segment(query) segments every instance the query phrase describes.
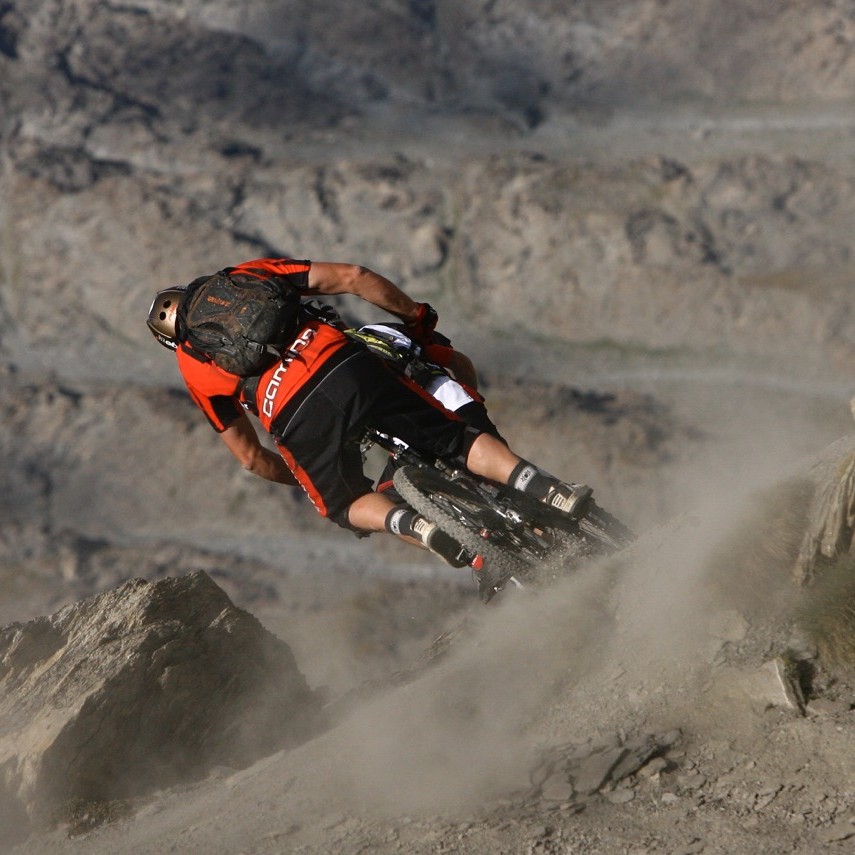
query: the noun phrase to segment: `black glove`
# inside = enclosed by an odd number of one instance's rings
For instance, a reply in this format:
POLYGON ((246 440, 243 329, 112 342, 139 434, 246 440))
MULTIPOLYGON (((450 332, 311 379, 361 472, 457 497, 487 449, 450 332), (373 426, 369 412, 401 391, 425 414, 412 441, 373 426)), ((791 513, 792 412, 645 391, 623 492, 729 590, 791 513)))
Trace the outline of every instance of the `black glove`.
POLYGON ((429 303, 419 303, 416 317, 405 325, 407 335, 415 342, 421 345, 427 345, 432 341, 435 328, 438 321, 438 315, 435 309, 429 303))

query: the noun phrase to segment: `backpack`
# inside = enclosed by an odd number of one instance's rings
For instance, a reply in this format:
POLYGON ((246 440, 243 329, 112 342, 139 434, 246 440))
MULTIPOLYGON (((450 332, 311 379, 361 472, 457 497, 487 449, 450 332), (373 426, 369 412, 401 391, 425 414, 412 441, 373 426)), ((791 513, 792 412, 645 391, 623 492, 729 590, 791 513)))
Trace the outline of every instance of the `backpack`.
POLYGON ((178 341, 190 343, 194 351, 202 353, 224 370, 242 377, 258 375, 281 357, 281 353, 294 340, 301 318, 299 289, 282 277, 270 276, 262 278, 241 273, 233 275, 221 271, 211 276, 200 277, 188 286, 178 310, 178 341))

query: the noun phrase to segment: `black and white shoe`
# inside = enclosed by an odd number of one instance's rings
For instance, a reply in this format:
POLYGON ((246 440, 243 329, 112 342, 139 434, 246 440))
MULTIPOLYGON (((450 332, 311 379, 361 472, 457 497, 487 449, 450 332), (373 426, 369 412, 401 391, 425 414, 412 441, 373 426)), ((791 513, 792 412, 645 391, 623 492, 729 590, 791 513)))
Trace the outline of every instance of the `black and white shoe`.
POLYGON ((480 556, 475 555, 463 547, 460 543, 437 526, 420 516, 414 523, 413 531, 428 549, 451 567, 458 568, 475 566, 480 556))
POLYGON ((567 514, 574 520, 578 520, 584 517, 589 505, 593 491, 589 486, 578 484, 568 484, 560 482, 550 488, 542 502, 567 514))

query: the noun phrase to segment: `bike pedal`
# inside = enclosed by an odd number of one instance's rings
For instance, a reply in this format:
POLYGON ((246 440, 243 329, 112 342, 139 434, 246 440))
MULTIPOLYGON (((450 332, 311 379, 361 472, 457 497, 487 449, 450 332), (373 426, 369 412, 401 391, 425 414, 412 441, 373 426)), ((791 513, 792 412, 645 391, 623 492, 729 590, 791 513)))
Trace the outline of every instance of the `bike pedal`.
POLYGON ((516 584, 518 584, 512 575, 493 575, 488 568, 484 567, 483 557, 480 566, 474 569, 473 576, 479 587, 479 596, 482 602, 486 604, 491 601, 496 594, 503 589, 508 582, 512 581, 516 584))

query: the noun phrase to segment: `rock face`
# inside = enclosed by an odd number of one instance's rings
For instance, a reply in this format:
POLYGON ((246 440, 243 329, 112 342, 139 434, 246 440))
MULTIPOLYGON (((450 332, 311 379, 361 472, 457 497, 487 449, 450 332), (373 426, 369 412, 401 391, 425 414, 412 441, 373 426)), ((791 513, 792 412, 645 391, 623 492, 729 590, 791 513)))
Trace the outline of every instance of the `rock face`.
POLYGON ((0 718, 5 725, 0 740, 0 779, 6 816, 22 818, 24 809, 35 822, 46 821, 71 800, 106 801, 141 794, 153 788, 200 777, 213 765, 245 766, 261 756, 305 739, 319 724, 320 703, 307 685, 288 646, 266 631, 252 616, 237 608, 204 572, 150 584, 138 578, 104 594, 67 607, 52 616, 0 629, 0 718))
MULTIPOLYGON (((304 0, 255 4, 239 0, 105 3, 98 0, 9 0, 0 6, 0 562, 10 541, 15 563, 32 546, 2 531, 8 521, 100 538, 155 532, 168 539, 192 524, 274 535, 287 525, 300 498, 288 497, 284 514, 268 499, 289 494, 242 478, 187 400, 173 361, 153 340, 143 322, 154 291, 231 263, 269 253, 367 264, 438 307, 442 330, 473 355, 492 385, 487 404, 519 452, 561 475, 593 483, 604 504, 638 528, 682 506, 662 463, 697 456, 695 441, 666 409, 625 402, 598 408, 567 397, 587 387, 620 395, 641 375, 698 370, 715 380, 718 361, 790 383, 796 374, 847 377, 855 353, 850 251, 855 175, 849 154, 825 156, 846 134, 807 146, 756 147, 726 111, 734 95, 795 107, 814 98, 820 129, 855 76, 851 14, 838 4, 731 2, 725 15, 712 2, 535 3, 417 0, 348 13, 304 0), (541 379, 562 389, 537 388, 552 411, 534 421, 500 384, 541 379), (655 95, 658 107, 648 118, 614 119, 627 104, 637 109, 655 95), (177 465, 155 477, 166 436, 177 465), (732 121, 716 125, 714 104, 732 121)), ((365 321, 377 316, 354 300, 343 309, 365 321)), ((321 525, 306 506, 300 528, 321 525)))
POLYGON ((553 747, 546 751, 530 775, 532 787, 523 797, 528 800, 564 803, 566 809, 573 807, 579 808, 584 801, 599 792, 605 792, 609 800, 621 799, 621 792, 628 801, 635 795, 624 782, 655 759, 659 760, 657 766, 668 767, 663 755, 679 741, 681 734, 675 730, 662 736, 646 735, 623 741, 615 734, 597 741, 591 740, 581 746, 572 744, 553 747))
POLYGON ((75 330, 76 367, 107 375, 166 370, 142 322, 153 290, 249 257, 278 252, 367 263, 440 306, 441 316, 575 342, 732 351, 844 368, 851 359, 854 320, 848 298, 853 173, 849 160, 777 152, 721 155, 713 146, 689 157, 609 157, 597 164, 579 156, 586 110, 609 111, 658 99, 666 115, 687 102, 707 108, 736 97, 793 106, 813 98, 817 109, 849 94, 855 74, 852 15, 831 4, 808 10, 803 2, 730 4, 727 15, 710 3, 538 3, 535 8, 475 0, 450 5, 426 0, 347 15, 306 2, 265 4, 262 10, 234 1, 107 4, 86 0, 12 0, 0 9, 0 197, 1 351, 67 370, 68 329, 75 330), (113 353, 105 372, 104 348, 113 353))

